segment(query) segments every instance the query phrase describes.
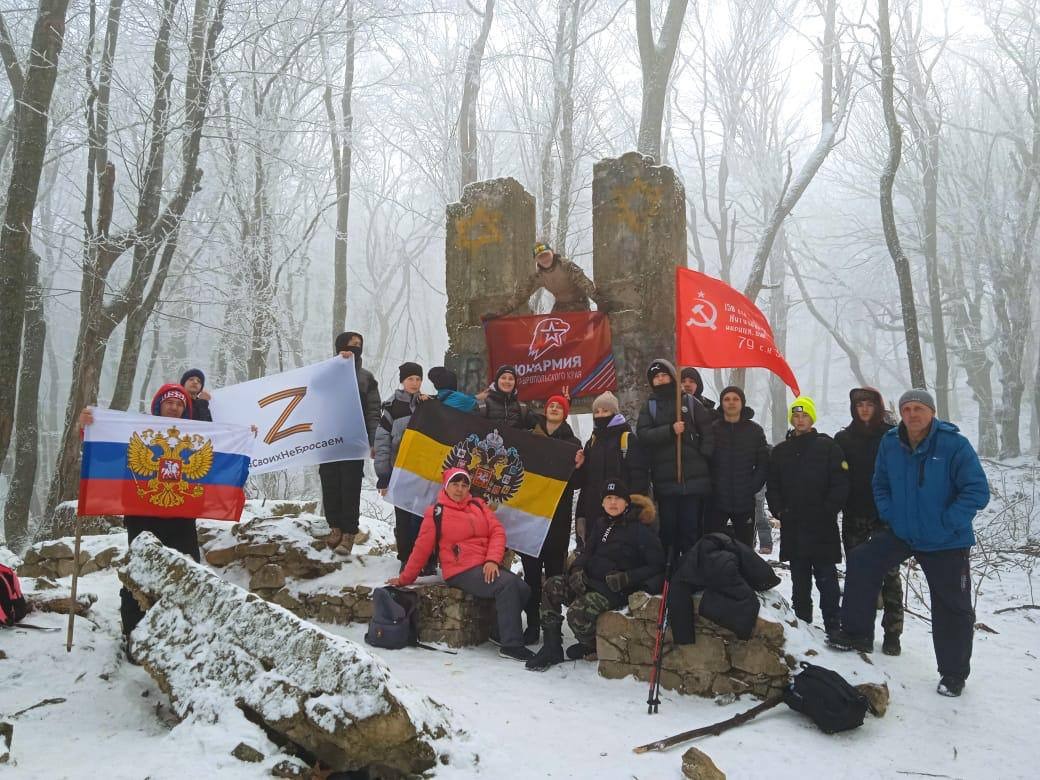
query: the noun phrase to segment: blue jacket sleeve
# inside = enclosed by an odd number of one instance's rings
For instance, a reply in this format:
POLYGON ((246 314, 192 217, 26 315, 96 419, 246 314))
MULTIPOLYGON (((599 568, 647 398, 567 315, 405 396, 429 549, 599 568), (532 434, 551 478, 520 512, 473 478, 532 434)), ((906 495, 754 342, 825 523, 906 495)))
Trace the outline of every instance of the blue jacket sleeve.
POLYGON ((888 460, 886 452, 889 446, 889 440, 886 436, 881 442, 875 462, 874 474, 872 480, 873 495, 878 514, 878 518, 882 521, 889 524, 895 519, 894 514, 895 509, 893 500, 888 472, 888 460))
POLYGON ((950 530, 966 527, 970 528, 976 513, 987 505, 990 499, 990 491, 987 478, 975 450, 966 439, 962 439, 953 457, 950 470, 955 492, 952 503, 943 511, 942 521, 945 527, 950 530))

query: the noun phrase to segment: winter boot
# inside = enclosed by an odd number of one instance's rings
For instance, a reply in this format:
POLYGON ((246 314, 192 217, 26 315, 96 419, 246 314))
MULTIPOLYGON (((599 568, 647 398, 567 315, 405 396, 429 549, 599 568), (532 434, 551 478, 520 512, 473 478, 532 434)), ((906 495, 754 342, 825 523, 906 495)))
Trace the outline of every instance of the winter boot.
POLYGON ((543 671, 564 661, 564 656, 562 646, 562 623, 557 623, 544 626, 543 637, 543 644, 540 650, 526 664, 526 669, 534 671, 543 671))
POLYGON ((525 646, 536 645, 540 637, 540 616, 537 610, 528 613, 527 626, 523 635, 523 642, 525 646))
POLYGON ((826 637, 826 644, 832 648, 841 651, 857 651, 867 653, 873 653, 873 641, 871 638, 854 636, 841 629, 826 637))
POLYGON ((596 654, 596 649, 581 642, 577 642, 566 649, 566 657, 571 660, 595 660, 596 654))
POLYGON ((328 548, 332 550, 335 550, 342 540, 344 535, 342 530, 338 528, 332 528, 329 535, 325 538, 325 542, 328 548))
POLYGON ((961 695, 965 685, 965 680, 961 678, 948 675, 942 677, 937 687, 937 692, 941 695, 948 697, 958 697, 961 695))
POLYGON ((341 533, 339 542, 334 548, 334 552, 339 555, 346 556, 351 554, 355 538, 355 534, 349 533, 341 533))
POLYGON ((499 656, 504 658, 529 663, 533 660, 535 654, 523 645, 518 647, 501 647, 499 651, 499 656))
POLYGON ((894 656, 899 656, 901 653, 901 646, 900 637, 898 634, 886 633, 882 645, 882 652, 887 655, 894 656))

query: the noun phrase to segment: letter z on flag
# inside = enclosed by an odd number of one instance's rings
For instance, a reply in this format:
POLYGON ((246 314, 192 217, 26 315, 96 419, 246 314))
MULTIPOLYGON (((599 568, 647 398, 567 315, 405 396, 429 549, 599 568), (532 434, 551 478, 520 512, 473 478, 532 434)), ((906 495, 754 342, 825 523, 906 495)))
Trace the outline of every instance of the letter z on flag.
POLYGON ((202 518, 238 521, 244 505, 244 484, 247 478, 254 435, 248 427, 94 409, 94 422, 84 429, 78 512, 80 516, 109 514, 180 518, 202 518))
POLYGON ((485 334, 489 358, 489 381, 493 379, 496 367, 507 364, 515 365, 519 375, 518 391, 520 400, 543 400, 569 386, 570 397, 593 396, 617 387, 609 319, 601 312, 557 312, 546 315, 522 316, 496 318, 485 322, 485 334))
POLYGON ((354 360, 337 356, 322 362, 212 391, 210 410, 214 420, 245 425, 256 425, 259 431, 251 465, 252 474, 294 469, 326 462, 367 458, 370 450, 359 394, 354 360))
POLYGON ((794 373, 775 344, 771 327, 762 312, 745 296, 720 280, 686 268, 676 268, 676 343, 678 363, 685 366, 712 368, 763 367, 775 373, 798 396, 800 392, 794 373))
POLYGON ((418 407, 402 437, 389 484, 386 498, 391 504, 421 516, 438 497, 443 472, 449 468, 465 468, 471 476, 473 495, 485 500, 505 528, 508 547, 535 557, 539 554, 555 510, 573 470, 576 447, 568 443, 530 434, 472 414, 463 413, 436 402, 426 402, 418 407))

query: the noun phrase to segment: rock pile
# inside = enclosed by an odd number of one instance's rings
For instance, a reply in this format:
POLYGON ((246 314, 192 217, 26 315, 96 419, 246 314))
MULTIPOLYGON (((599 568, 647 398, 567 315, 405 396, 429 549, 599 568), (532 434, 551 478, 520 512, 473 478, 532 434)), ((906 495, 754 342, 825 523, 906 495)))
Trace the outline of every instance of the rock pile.
MULTIPOLYGON (((63 538, 54 541, 38 542, 26 551, 22 564, 18 566, 18 572, 20 577, 35 577, 58 578, 70 577, 75 569, 74 538, 63 538)), ((82 537, 79 558, 81 576, 113 567, 125 550, 125 537, 106 535, 82 537)))
MULTIPOLYGON (((696 620, 696 643, 688 645, 673 645, 670 629, 666 631, 661 679, 661 687, 682 693, 710 697, 719 695, 748 693, 763 699, 777 695, 787 683, 795 659, 785 654, 783 625, 760 617, 751 638, 746 641, 738 639, 734 634, 699 616, 696 620)), ((637 679, 648 681, 652 664, 660 597, 637 592, 630 597, 627 613, 615 611, 602 614, 597 624, 597 651, 599 675, 613 680, 633 674, 637 679)))
POLYGON ((169 696, 176 715, 215 721, 222 710, 237 706, 252 720, 290 740, 335 772, 359 771, 380 776, 419 774, 438 764, 435 741, 451 735, 448 710, 392 679, 385 665, 359 645, 327 633, 217 577, 206 568, 161 545, 153 535, 145 533, 136 539, 121 578, 147 613, 132 636, 135 656, 169 696))
MULTIPOLYGON (((75 535, 76 527, 77 503, 73 501, 67 501, 59 504, 51 515, 35 533, 35 539, 40 540, 54 540, 75 535)), ((123 517, 118 515, 104 515, 100 516, 84 516, 79 518, 80 534, 85 535, 96 535, 117 532, 123 528, 123 517)))

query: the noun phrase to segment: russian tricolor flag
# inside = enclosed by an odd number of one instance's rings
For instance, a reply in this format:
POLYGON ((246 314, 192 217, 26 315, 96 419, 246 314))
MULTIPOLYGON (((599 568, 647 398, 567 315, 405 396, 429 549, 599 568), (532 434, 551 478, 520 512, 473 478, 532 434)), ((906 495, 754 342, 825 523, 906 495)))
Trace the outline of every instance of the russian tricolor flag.
POLYGON ((84 428, 83 448, 78 506, 79 516, 109 514, 181 518, 204 518, 238 521, 243 508, 245 497, 243 488, 248 475, 254 436, 249 427, 136 414, 93 408, 94 422, 84 428))

